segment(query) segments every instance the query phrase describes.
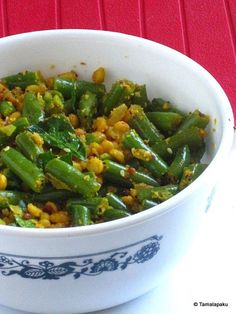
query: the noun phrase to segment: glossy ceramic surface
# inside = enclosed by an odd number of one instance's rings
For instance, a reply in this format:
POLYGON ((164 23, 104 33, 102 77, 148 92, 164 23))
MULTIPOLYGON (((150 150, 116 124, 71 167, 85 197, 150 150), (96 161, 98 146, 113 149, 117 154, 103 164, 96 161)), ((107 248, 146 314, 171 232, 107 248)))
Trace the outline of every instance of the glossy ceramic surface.
POLYGON ((171 199, 156 207, 124 219, 92 226, 50 230, 34 230, 0 226, 0 303, 7 306, 37 313, 82 313, 110 307, 130 300, 146 292, 157 285, 159 280, 177 263, 188 250, 210 203, 214 185, 219 177, 227 158, 233 140, 233 116, 227 97, 219 85, 210 74, 192 60, 169 48, 147 40, 122 34, 98 31, 80 30, 60 30, 24 34, 1 39, 0 44, 1 53, 0 76, 17 72, 24 69, 41 70, 46 75, 52 75, 65 70, 75 69, 83 79, 90 79, 92 71, 101 65, 107 69, 106 85, 117 79, 124 78, 147 84, 149 97, 159 96, 169 100, 187 112, 197 108, 212 117, 208 131, 209 135, 205 160, 211 162, 208 168, 193 184, 171 199))

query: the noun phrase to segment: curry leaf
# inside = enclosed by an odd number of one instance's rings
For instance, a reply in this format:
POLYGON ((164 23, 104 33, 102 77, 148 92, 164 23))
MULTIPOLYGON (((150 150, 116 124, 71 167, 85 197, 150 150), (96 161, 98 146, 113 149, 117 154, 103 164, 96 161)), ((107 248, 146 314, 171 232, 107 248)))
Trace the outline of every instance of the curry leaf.
POLYGON ((74 131, 74 129, 69 120, 64 114, 55 114, 50 117, 39 123, 39 126, 43 128, 44 130, 49 131, 53 130, 58 131, 69 131, 73 133, 74 131))
POLYGON ((71 153, 71 155, 80 159, 80 160, 84 160, 86 157, 86 150, 83 144, 77 136, 73 133, 69 131, 65 130, 62 131, 54 128, 50 128, 49 131, 45 131, 41 128, 35 125, 30 127, 29 126, 29 131, 39 133, 42 137, 45 143, 52 147, 58 148, 63 150, 67 153, 71 153))
POLYGON ((44 169, 47 163, 48 162, 52 159, 56 158, 56 157, 51 151, 50 149, 49 151, 48 151, 44 153, 39 154, 37 160, 37 164, 39 167, 44 169))

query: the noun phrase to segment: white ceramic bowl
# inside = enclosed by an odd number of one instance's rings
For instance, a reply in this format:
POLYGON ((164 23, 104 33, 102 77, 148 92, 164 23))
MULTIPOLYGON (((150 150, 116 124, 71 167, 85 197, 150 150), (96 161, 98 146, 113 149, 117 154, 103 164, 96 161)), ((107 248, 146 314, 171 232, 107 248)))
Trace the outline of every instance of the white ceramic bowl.
POLYGON ((231 147, 233 135, 233 117, 229 101, 220 86, 208 72, 189 58, 165 46, 143 39, 123 34, 89 30, 53 30, 23 34, 1 39, 0 44, 1 57, 0 62, 0 77, 27 69, 36 70, 40 69, 47 76, 75 68, 83 79, 89 79, 93 70, 103 65, 107 70, 107 84, 117 79, 125 78, 147 84, 149 97, 159 96, 169 100, 182 109, 189 111, 197 108, 211 116, 211 123, 208 129, 209 135, 205 159, 212 162, 202 175, 191 185, 169 200, 153 208, 130 217, 111 222, 90 226, 50 230, 23 229, 9 226, 0 226, 0 304, 22 310, 38 313, 82 313, 107 308, 130 300, 143 294, 157 285, 164 276, 188 250, 209 205, 213 188, 222 171, 231 147))

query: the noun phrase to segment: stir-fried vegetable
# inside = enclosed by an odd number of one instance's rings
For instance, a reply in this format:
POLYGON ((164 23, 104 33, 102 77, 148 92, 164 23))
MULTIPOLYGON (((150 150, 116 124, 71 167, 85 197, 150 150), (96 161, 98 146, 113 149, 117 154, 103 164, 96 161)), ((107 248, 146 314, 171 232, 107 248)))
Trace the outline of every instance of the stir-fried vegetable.
POLYGON ((193 182, 208 166, 200 162, 205 150, 206 127, 210 118, 198 110, 185 114, 176 108, 169 102, 160 98, 149 100, 145 84, 140 85, 127 80, 117 80, 107 92, 104 83, 106 69, 99 67, 92 75, 92 81, 80 80, 74 70, 45 79, 40 72, 27 71, 2 78, 0 84, 0 225, 9 225, 28 228, 50 228, 84 226, 126 217, 157 205, 167 200, 193 182))

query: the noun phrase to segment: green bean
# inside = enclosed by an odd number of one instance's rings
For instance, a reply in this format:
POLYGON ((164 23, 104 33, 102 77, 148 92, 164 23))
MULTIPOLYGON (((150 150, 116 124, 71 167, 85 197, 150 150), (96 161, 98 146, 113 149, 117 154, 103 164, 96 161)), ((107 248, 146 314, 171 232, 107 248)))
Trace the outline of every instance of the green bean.
POLYGON ((23 104, 23 109, 22 113, 23 117, 26 117, 30 123, 31 124, 36 124, 40 121, 42 121, 44 117, 44 113, 42 109, 41 105, 34 94, 30 92, 25 94, 23 104))
MULTIPOLYGON (((158 154, 153 151, 150 147, 143 142, 143 141, 134 130, 130 130, 124 137, 123 140, 123 145, 127 148, 131 149, 132 155, 136 154, 134 149, 136 149, 139 154, 139 150, 140 152, 140 163, 152 173, 155 177, 159 177, 163 175, 167 172, 168 168, 168 167, 165 161, 160 158, 158 154)), ((134 156, 137 157, 137 155, 134 156)))
POLYGON ((28 119, 25 117, 20 117, 20 118, 13 122, 13 124, 16 128, 16 129, 13 134, 13 135, 17 135, 19 133, 23 131, 27 128, 28 128, 30 124, 29 123, 28 119))
POLYGON ((13 140, 16 135, 21 132, 29 126, 29 123, 27 118, 23 117, 18 119, 10 125, 7 125, 0 128, 0 147, 2 147, 13 140))
POLYGON ((83 94, 81 98, 79 103, 79 107, 77 113, 81 127, 88 131, 89 130, 91 129, 94 117, 97 111, 97 99, 96 95, 88 91, 84 94, 83 94))
POLYGON ((47 115, 59 114, 63 112, 64 112, 64 101, 63 97, 61 93, 57 91, 50 91, 52 92, 46 91, 44 97, 45 104, 44 106, 44 110, 47 115))
POLYGON ((69 208, 72 218, 72 226, 81 226, 90 225, 91 223, 91 216, 90 211, 87 207, 80 205, 74 205, 69 208))
POLYGON ((141 202, 145 200, 146 199, 152 200, 156 200, 162 202, 170 198, 176 194, 178 190, 178 186, 173 184, 162 186, 157 187, 153 187, 147 186, 140 184, 141 185, 136 185, 135 188, 137 193, 137 197, 141 202))
POLYGON ((20 87, 23 89, 24 89, 29 85, 36 85, 40 83, 41 82, 40 73, 36 71, 37 72, 30 71, 27 71, 23 72, 5 77, 1 80, 11 89, 15 87, 20 87))
POLYGON ((182 121, 183 120, 183 116, 178 113, 172 112, 147 112, 146 114, 148 118, 160 131, 170 135, 174 133, 175 132, 182 121))
POLYGON ((41 192, 45 182, 45 177, 43 172, 33 163, 16 150, 8 146, 2 150, 0 155, 3 162, 14 174, 18 177, 31 189, 36 192, 41 192))
POLYGON ((75 80, 66 79, 64 78, 58 77, 54 79, 54 88, 55 90, 60 92, 66 99, 71 98, 74 90, 76 90, 77 86, 77 84, 75 80))
POLYGON ((96 180, 94 173, 83 173, 67 163, 57 158, 56 158, 49 161, 46 165, 45 170, 48 178, 51 183, 58 189, 64 189, 73 191, 81 194, 87 197, 91 197, 100 189, 100 184, 96 180))
POLYGON ((158 205, 158 203, 153 201, 154 200, 150 200, 146 199, 142 201, 142 202, 143 209, 148 209, 153 207, 157 205, 158 205))
POLYGON ((106 89, 104 84, 95 83, 81 80, 80 79, 77 83, 77 91, 78 97, 80 97, 87 92, 88 92, 92 93, 96 95, 98 99, 102 98, 105 94, 106 89))
POLYGON ((4 145, 6 145, 9 139, 9 137, 5 134, 0 132, 0 148, 4 147, 4 145))
POLYGON ((108 200, 110 206, 116 209, 123 210, 127 211, 128 209, 126 205, 121 199, 119 196, 114 193, 109 192, 106 196, 108 200))
POLYGON ((133 104, 135 104, 139 105, 145 109, 146 108, 147 108, 149 102, 148 99, 147 94, 146 85, 135 85, 134 95, 132 96, 132 100, 131 100, 133 104))
POLYGON ((196 127, 191 127, 193 128, 186 129, 174 134, 170 137, 157 143, 152 146, 152 149, 163 158, 166 159, 173 156, 177 152, 178 148, 179 148, 185 145, 189 145, 190 151, 194 151, 200 149, 198 148, 202 147, 205 135, 206 134, 204 130, 196 127))
POLYGON ((162 139, 163 139, 163 136, 154 125, 148 118, 144 112, 142 107, 137 105, 131 105, 130 110, 129 108, 130 115, 128 121, 129 125, 134 129, 136 130, 136 131, 143 140, 147 140, 150 144, 151 145, 157 142, 162 139))
POLYGON ((22 192, 6 190, 4 191, 0 191, 0 209, 8 207, 8 205, 18 205, 20 201, 24 200, 25 201, 29 201, 30 199, 30 198, 29 194, 22 192))
POLYGON ((15 108, 11 102, 9 101, 3 100, 5 101, 0 102, 0 113, 5 117, 6 117, 12 113, 15 112, 15 108))
POLYGON ((198 148, 198 149, 191 152, 191 163, 200 163, 200 162, 204 155, 206 151, 206 144, 207 143, 203 142, 202 146, 198 148))
POLYGON ((196 178, 198 178, 207 167, 207 165, 205 164, 195 163, 197 164, 190 164, 189 166, 184 168, 183 174, 179 184, 179 190, 182 190, 192 183, 196 178))
POLYGON ((122 84, 118 82, 112 86, 112 88, 109 93, 107 93, 105 98, 103 108, 103 112, 105 115, 109 115, 112 110, 113 109, 119 105, 123 101, 125 94, 125 86, 122 84))
POLYGON ((137 170, 141 167, 140 163, 137 159, 133 158, 130 160, 129 161, 129 166, 136 169, 137 170))
POLYGON ((183 169, 189 165, 190 161, 190 151, 188 146, 186 145, 180 148, 179 148, 174 159, 169 168, 167 174, 168 178, 173 182, 175 182, 179 180, 182 176, 183 172, 183 169))
POLYGON ((8 138, 15 132, 16 128, 14 125, 10 124, 10 125, 1 126, 0 129, 0 133, 4 135, 6 135, 7 139, 8 138))
POLYGON ((25 156, 26 157, 32 161, 36 161, 36 160, 39 155, 39 154, 43 153, 43 149, 32 140, 32 135, 30 132, 26 131, 17 135, 15 141, 18 147, 25 156))
POLYGON ((71 80, 59 77, 57 77, 54 81, 54 89, 60 91, 64 97, 68 99, 72 97, 74 92, 76 92, 76 96, 80 98, 83 94, 89 91, 90 92, 94 94, 99 98, 101 98, 105 93, 105 85, 103 84, 98 84, 91 82, 80 80, 79 81, 71 80))
POLYGON ((67 199, 76 195, 75 193, 67 190, 51 190, 53 191, 43 192, 39 194, 35 194, 32 196, 34 201, 41 202, 64 200, 68 200, 67 199))
POLYGON ((163 110, 163 112, 170 111, 172 107, 169 101, 164 100, 161 98, 155 98, 151 101, 152 102, 148 104, 148 108, 147 109, 148 111, 152 111, 156 112, 158 111, 162 112, 163 110))
POLYGON ((178 108, 173 106, 169 101, 164 100, 161 98, 154 98, 150 104, 149 102, 149 105, 147 109, 147 111, 156 112, 174 112, 180 114, 182 117, 184 114, 178 108))
POLYGON ((103 197, 95 197, 87 199, 79 198, 69 198, 66 204, 66 207, 69 208, 74 205, 81 205, 86 207, 92 211, 94 213, 100 208, 107 208, 108 206, 108 202, 107 198, 103 197))
POLYGON ((180 126, 178 130, 179 131, 187 129, 194 126, 200 128, 204 129, 207 125, 209 122, 209 116, 206 115, 202 113, 198 110, 196 110, 194 111, 188 115, 186 117, 183 122, 180 126))
POLYGON ((105 220, 105 221, 109 221, 118 219, 123 218, 130 216, 130 215, 127 211, 118 209, 110 208, 108 208, 103 214, 103 216, 105 220))
POLYGON ((105 166, 104 177, 111 181, 124 187, 132 187, 134 183, 144 183, 155 186, 158 186, 159 184, 157 181, 150 176, 144 173, 138 171, 134 168, 128 166, 124 166, 110 160, 105 160, 104 162, 105 166))

